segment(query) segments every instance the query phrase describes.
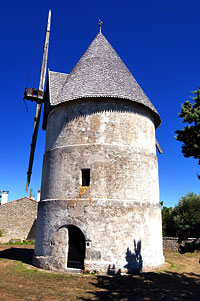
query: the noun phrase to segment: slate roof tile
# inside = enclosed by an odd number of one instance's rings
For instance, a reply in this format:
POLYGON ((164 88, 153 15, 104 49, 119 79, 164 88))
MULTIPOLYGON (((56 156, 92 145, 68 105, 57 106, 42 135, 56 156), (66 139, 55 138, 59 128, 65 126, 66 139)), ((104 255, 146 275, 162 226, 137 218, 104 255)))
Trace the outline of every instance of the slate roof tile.
POLYGON ((49 73, 50 93, 50 105, 54 106, 59 104, 65 102, 81 98, 93 97, 107 97, 127 99, 145 106, 149 108, 153 113, 155 120, 156 128, 160 123, 160 117, 153 105, 145 94, 121 59, 107 40, 102 33, 99 33, 95 38, 79 61, 72 70, 69 75, 50 71, 49 73))

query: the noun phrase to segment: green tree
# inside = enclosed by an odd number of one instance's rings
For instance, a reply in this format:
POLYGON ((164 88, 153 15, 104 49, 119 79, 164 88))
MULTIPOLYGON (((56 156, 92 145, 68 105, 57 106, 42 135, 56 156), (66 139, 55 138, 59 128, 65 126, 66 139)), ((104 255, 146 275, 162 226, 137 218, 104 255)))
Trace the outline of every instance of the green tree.
POLYGON ((179 202, 173 209, 173 219, 176 226, 176 236, 180 239, 192 237, 196 238, 200 238, 200 194, 196 194, 191 192, 181 198, 179 202))
POLYGON ((193 157, 198 160, 198 164, 200 165, 200 88, 198 88, 198 90, 191 92, 196 95, 193 98, 192 96, 193 102, 187 101, 182 106, 181 113, 179 113, 179 117, 183 118, 183 123, 187 123, 190 124, 186 126, 181 130, 177 130, 175 133, 177 134, 175 138, 179 141, 183 142, 182 148, 182 152, 185 157, 193 157))
POLYGON ((162 223, 163 237, 177 237, 181 240, 185 238, 200 238, 200 194, 196 194, 191 192, 181 198, 176 206, 168 208, 164 206, 162 208, 162 223))
POLYGON ((163 237, 175 237, 176 235, 176 226, 174 220, 173 212, 173 208, 171 206, 170 208, 163 206, 162 209, 162 231, 163 237))

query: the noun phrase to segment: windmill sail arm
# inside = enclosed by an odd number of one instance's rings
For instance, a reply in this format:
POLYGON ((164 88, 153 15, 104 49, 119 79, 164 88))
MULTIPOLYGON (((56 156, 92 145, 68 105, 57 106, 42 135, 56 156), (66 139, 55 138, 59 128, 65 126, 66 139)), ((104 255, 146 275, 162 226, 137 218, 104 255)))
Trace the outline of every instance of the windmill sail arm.
POLYGON ((30 88, 25 88, 24 96, 24 100, 25 99, 32 101, 35 101, 37 103, 42 104, 40 103, 45 103, 45 92, 38 89, 30 88))
POLYGON ((34 119, 34 124, 32 137, 31 146, 29 161, 29 164, 27 174, 26 191, 27 193, 30 182, 32 172, 32 168, 33 164, 35 150, 38 133, 40 119, 41 113, 41 104, 37 104, 36 111, 34 119))
POLYGON ((46 76, 47 64, 48 51, 49 41, 50 31, 51 15, 51 10, 49 10, 49 13, 47 27, 45 41, 43 54, 42 65, 40 77, 39 89, 40 91, 44 91, 45 80, 46 76))
POLYGON ((49 42, 50 30, 51 14, 51 10, 49 10, 48 20, 44 47, 43 53, 42 66, 40 76, 39 88, 38 90, 31 88, 26 88, 24 97, 29 100, 34 101, 38 102, 37 103, 36 111, 34 119, 34 125, 32 137, 31 147, 29 161, 29 165, 27 174, 26 191, 28 191, 29 186, 32 172, 32 168, 33 164, 35 150, 38 133, 40 119, 42 102, 44 102, 44 88, 46 75, 47 63, 48 50, 49 42))
POLYGON ((156 147, 159 153, 160 154, 164 153, 163 152, 156 138, 155 141, 156 147))

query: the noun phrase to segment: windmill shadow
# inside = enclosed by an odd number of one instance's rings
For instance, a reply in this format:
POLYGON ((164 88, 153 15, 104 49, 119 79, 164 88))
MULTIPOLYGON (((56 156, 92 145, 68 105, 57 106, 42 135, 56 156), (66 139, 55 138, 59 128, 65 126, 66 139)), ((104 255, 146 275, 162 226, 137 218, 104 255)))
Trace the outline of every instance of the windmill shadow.
POLYGON ((12 247, 5 250, 0 251, 0 258, 3 258, 13 260, 22 261, 24 263, 33 265, 32 264, 32 258, 34 253, 34 249, 24 248, 18 248, 12 247))
POLYGON ((200 274, 184 273, 179 273, 167 271, 164 273, 154 272, 142 273, 139 275, 122 275, 117 277, 115 276, 96 276, 96 278, 92 278, 90 283, 92 286, 87 292, 87 296, 78 298, 78 300, 86 301, 93 300, 150 300, 199 300, 200 289, 199 285, 200 281, 200 274))
POLYGON ((127 269, 127 275, 118 275, 115 265, 110 265, 108 271, 110 272, 108 276, 98 275, 91 280, 92 289, 88 290, 87 297, 81 297, 78 299, 83 301, 96 300, 171 300, 199 300, 200 292, 200 275, 193 273, 180 273, 169 271, 168 269, 163 272, 150 272, 142 273, 143 262, 141 254, 141 239, 137 243, 134 239, 134 249, 133 253, 128 247, 126 253, 126 257, 127 264, 123 267, 127 269))
POLYGON ((134 252, 131 252, 131 251, 128 247, 126 253, 126 258, 127 264, 123 267, 127 269, 127 274, 134 274, 142 272, 143 262, 141 254, 141 240, 139 240, 136 244, 136 240, 134 238, 134 252))

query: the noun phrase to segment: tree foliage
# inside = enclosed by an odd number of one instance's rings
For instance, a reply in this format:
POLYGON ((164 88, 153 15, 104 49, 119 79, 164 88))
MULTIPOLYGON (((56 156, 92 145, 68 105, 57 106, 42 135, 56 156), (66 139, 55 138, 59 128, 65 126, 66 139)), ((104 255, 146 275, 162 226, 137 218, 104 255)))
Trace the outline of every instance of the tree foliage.
POLYGON ((173 209, 171 206, 170 208, 163 206, 162 211, 162 231, 163 237, 175 237, 176 235, 176 229, 175 224, 173 218, 173 209))
POLYGON ((191 192, 181 198, 179 202, 175 207, 171 208, 163 207, 162 209, 163 231, 163 236, 172 236, 177 237, 181 240, 182 239, 191 237, 196 238, 200 238, 200 194, 196 194, 191 192))
POLYGON ((174 221, 176 225, 176 231, 177 237, 182 238, 189 238, 187 237, 199 238, 200 236, 200 195, 191 192, 181 198, 177 206, 174 207, 174 221))
POLYGON ((183 123, 187 123, 190 124, 186 126, 181 130, 177 130, 175 133, 177 134, 175 138, 179 141, 183 142, 182 148, 182 152, 185 157, 193 157, 198 160, 198 164, 200 165, 200 87, 198 90, 191 92, 196 95, 193 98, 192 96, 193 102, 187 101, 182 106, 181 113, 179 113, 179 117, 183 118, 183 123))

